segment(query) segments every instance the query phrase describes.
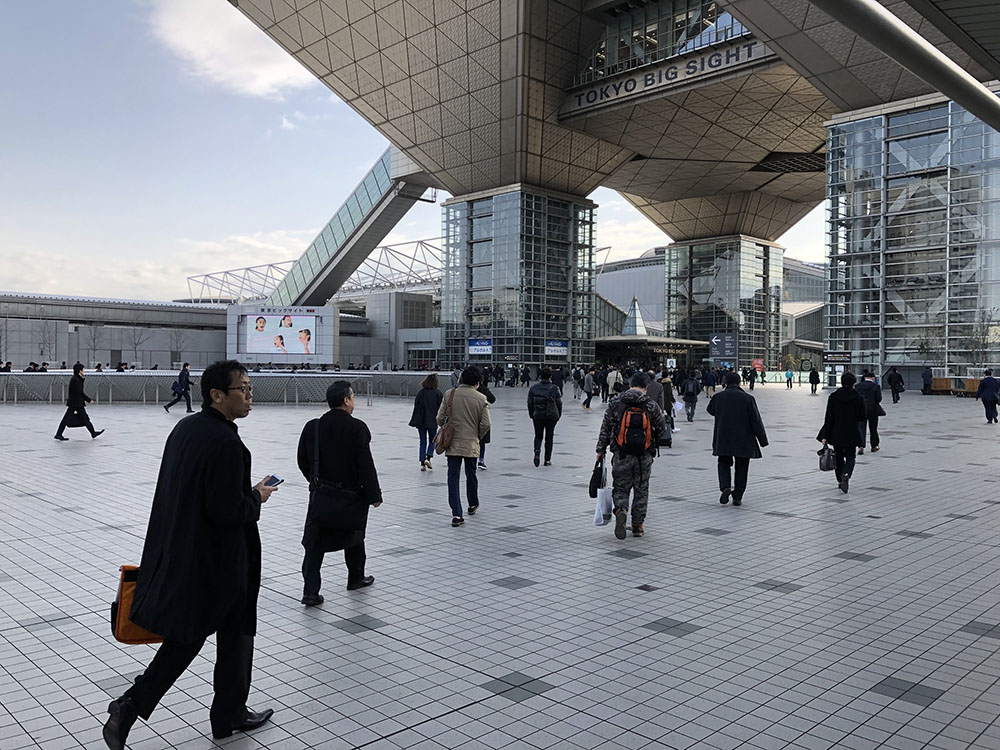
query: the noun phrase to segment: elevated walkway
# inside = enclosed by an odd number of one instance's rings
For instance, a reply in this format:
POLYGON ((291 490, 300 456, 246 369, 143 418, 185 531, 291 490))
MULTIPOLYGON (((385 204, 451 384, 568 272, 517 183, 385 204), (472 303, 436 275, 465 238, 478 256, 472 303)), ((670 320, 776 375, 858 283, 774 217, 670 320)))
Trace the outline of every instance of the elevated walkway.
POLYGON ((403 159, 390 148, 386 150, 266 300, 268 305, 283 306, 324 305, 361 265, 416 202, 421 199, 427 187, 417 175, 394 178, 403 159))

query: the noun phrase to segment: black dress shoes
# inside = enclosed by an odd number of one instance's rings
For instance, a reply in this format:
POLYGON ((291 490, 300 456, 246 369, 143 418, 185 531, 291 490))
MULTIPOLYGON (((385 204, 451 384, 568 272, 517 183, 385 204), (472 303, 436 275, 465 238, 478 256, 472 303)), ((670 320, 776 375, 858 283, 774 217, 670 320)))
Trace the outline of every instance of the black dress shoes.
POLYGON ((109 717, 103 728, 103 736, 109 750, 124 750, 127 737, 132 726, 138 717, 138 710, 133 700, 127 697, 123 697, 109 703, 109 717))
POLYGON ((61 435, 56 435, 55 434, 54 439, 61 441, 67 441, 70 439, 66 437, 61 435))
POLYGON ((316 606, 324 602, 324 598, 320 595, 304 595, 300 601, 304 605, 308 607, 316 606))
POLYGON ((268 721, 274 713, 272 709, 266 709, 260 712, 253 712, 246 708, 244 717, 240 723, 227 729, 217 729, 213 728, 213 737, 216 739, 221 739, 229 737, 236 731, 246 732, 258 728, 268 721))
POLYGON ((99 436, 105 432, 105 431, 106 430, 102 429, 95 432, 91 435, 92 439, 99 437, 99 436))
POLYGON ((367 576, 353 581, 349 581, 347 585, 347 590, 355 590, 369 586, 373 584, 375 580, 374 576, 367 576))

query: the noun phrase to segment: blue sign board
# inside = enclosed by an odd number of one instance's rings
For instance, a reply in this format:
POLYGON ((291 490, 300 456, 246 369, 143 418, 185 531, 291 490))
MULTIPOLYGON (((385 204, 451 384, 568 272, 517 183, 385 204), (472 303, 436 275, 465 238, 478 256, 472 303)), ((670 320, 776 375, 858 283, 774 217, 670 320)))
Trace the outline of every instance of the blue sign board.
POLYGON ((483 338, 479 339, 468 339, 468 354, 493 354, 493 349, 492 338, 483 338))
POLYGON ((544 343, 544 354, 547 356, 568 356, 569 354, 568 340, 558 340, 546 339, 544 343))

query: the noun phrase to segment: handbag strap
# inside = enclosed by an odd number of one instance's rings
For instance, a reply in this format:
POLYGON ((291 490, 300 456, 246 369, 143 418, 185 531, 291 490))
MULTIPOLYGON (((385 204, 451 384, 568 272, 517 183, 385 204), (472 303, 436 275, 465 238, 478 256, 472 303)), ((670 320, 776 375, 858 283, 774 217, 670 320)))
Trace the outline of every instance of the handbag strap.
POLYGON ((318 484, 319 480, 319 433, 320 419, 317 418, 315 423, 314 432, 314 447, 313 470, 313 484, 318 484))
POLYGON ((446 422, 450 421, 450 416, 452 409, 453 402, 455 394, 458 387, 451 389, 445 414, 446 422))

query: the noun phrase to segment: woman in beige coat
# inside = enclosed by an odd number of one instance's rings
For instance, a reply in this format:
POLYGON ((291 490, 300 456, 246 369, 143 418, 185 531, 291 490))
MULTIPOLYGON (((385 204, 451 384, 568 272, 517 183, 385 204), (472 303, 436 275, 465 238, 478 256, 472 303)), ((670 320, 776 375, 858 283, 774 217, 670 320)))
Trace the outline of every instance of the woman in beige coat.
POLYGON ((454 432, 450 446, 446 452, 448 467, 448 495, 453 517, 451 526, 456 527, 464 523, 459 487, 460 472, 464 463, 468 501, 468 512, 470 516, 475 514, 479 507, 477 469, 477 460, 480 454, 480 440, 490 429, 490 416, 486 396, 477 390, 482 376, 478 367, 470 366, 462 372, 459 386, 445 393, 436 420, 439 427, 449 423, 453 426, 454 432), (450 417, 447 412, 452 398, 450 417))

